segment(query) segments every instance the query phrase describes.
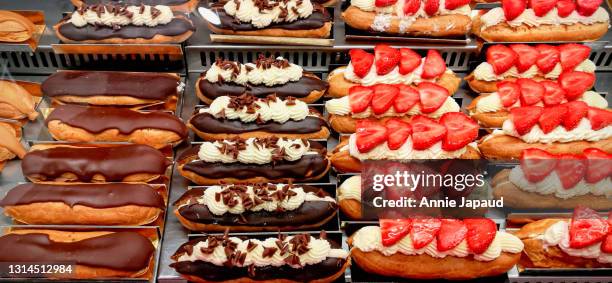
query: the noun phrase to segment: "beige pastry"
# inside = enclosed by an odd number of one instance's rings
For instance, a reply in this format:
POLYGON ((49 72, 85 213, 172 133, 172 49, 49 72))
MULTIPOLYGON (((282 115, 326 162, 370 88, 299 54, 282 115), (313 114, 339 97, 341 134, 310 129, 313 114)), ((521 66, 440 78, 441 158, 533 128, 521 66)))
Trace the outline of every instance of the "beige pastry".
POLYGON ((17 13, 9 11, 0 11, 0 42, 23 42, 31 38, 34 32, 35 28, 34 24, 30 20, 23 16, 17 13))
POLYGON ((18 84, 7 80, 0 80, 0 118, 17 119, 27 118, 34 121, 38 115, 35 109, 35 103, 31 94, 24 88, 18 84))
POLYGON ((19 140, 19 134, 17 130, 7 123, 0 122, 0 171, 6 162, 16 157, 22 158, 26 153, 25 149, 19 140))

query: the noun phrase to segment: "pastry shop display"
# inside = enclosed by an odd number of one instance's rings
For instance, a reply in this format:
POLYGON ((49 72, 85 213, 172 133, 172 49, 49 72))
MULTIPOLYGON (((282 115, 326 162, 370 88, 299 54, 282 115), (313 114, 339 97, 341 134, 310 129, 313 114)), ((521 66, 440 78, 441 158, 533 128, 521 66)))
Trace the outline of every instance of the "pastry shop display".
POLYGON ((350 135, 348 139, 339 143, 331 153, 329 158, 335 170, 341 173, 361 172, 361 160, 398 160, 421 159, 480 159, 480 154, 474 141, 478 136, 479 127, 477 122, 461 112, 450 112, 443 115, 438 121, 418 114, 408 122, 397 119, 390 119, 383 125, 365 120, 357 125, 356 133, 350 135))
POLYGON ((196 135, 205 140, 215 140, 237 138, 249 138, 253 137, 262 138, 271 136, 295 139, 327 139, 330 134, 327 123, 319 112, 305 103, 292 97, 281 98, 271 95, 261 99, 249 94, 244 94, 236 97, 224 96, 216 97, 208 107, 196 109, 196 113, 188 121, 188 127, 194 131, 196 135))
POLYGON ((12 81, 0 79, 0 90, 2 90, 2 95, 0 95, 0 118, 12 119, 16 120, 25 119, 34 120, 38 117, 38 113, 36 110, 36 102, 32 95, 23 87, 17 83, 12 81))
POLYGON ((389 119, 396 117, 408 121, 412 116, 421 115, 433 118, 439 118, 446 113, 460 111, 460 106, 445 88, 435 83, 427 82, 421 82, 415 87, 401 84, 397 85, 378 84, 370 86, 354 86, 349 89, 349 96, 327 100, 325 104, 328 115, 328 120, 332 128, 339 133, 355 133, 357 123, 362 120, 371 120, 383 123, 389 119))
POLYGON ((380 226, 365 226, 355 232, 348 240, 351 250, 352 262, 367 272, 384 276, 414 279, 432 279, 463 280, 500 275, 506 272, 519 262, 524 246, 519 238, 509 233, 497 230, 495 222, 488 218, 454 219, 415 218, 411 219, 380 219, 380 226))
POLYGON ((16 158, 22 158, 26 155, 26 150, 23 145, 20 141, 21 135, 21 129, 8 122, 0 122, 0 173, 8 160, 16 158))
POLYGON ((525 209, 572 209, 581 205, 598 210, 608 210, 612 209, 612 155, 595 148, 586 148, 581 155, 552 154, 540 149, 531 148, 523 151, 520 160, 520 164, 510 169, 504 169, 495 175, 491 182, 493 196, 498 199, 503 198, 506 207, 525 209))
POLYGON ((329 96, 336 98, 348 95, 350 87, 357 86, 371 86, 377 84, 393 84, 416 85, 421 82, 435 82, 448 90, 449 95, 455 94, 462 80, 452 71, 446 67, 446 62, 437 50, 429 50, 424 57, 409 48, 396 49, 386 45, 375 45, 374 54, 369 53, 361 49, 353 49, 349 51, 350 61, 346 67, 340 67, 332 71, 328 76, 329 88, 328 92, 329 96))
POLYGON ((174 262, 170 265, 183 277, 191 282, 328 282, 332 282, 343 276, 345 270, 350 264, 349 253, 341 248, 340 244, 328 239, 325 232, 316 237, 310 234, 285 235, 280 233, 278 237, 260 238, 255 238, 251 236, 239 237, 231 236, 226 233, 222 236, 211 236, 197 238, 181 245, 171 258, 174 262))
POLYGON ((80 105, 58 105, 47 117, 46 124, 49 131, 55 140, 74 142, 128 142, 149 145, 156 148, 160 148, 170 145, 176 145, 182 142, 187 136, 187 128, 179 118, 169 113, 161 111, 142 112, 125 108, 81 106, 80 105))
POLYGON ((184 14, 174 13, 169 6, 161 5, 150 6, 141 4, 141 5, 95 4, 96 5, 83 5, 66 17, 53 27, 58 38, 65 43, 94 43, 127 44, 170 43, 180 43, 188 39, 195 32, 195 27, 189 18, 184 14))
POLYGON ((17 13, 9 11, 4 10, 0 10, 0 42, 6 42, 11 43, 24 42, 30 39, 33 35, 35 31, 35 27, 34 23, 27 18, 17 13))
POLYGON ((47 78, 41 85, 42 93, 47 97, 51 98, 52 102, 59 104, 74 104, 98 106, 115 106, 135 108, 142 108, 147 106, 175 104, 183 86, 177 74, 161 73, 127 72, 85 71, 58 71, 47 78))
POLYGON ((583 0, 574 1, 570 0, 542 1, 502 0, 501 6, 488 10, 482 10, 474 19, 472 26, 472 33, 488 42, 542 42, 575 41, 593 41, 599 39, 607 33, 609 24, 609 15, 605 8, 600 6, 604 0, 587 1, 583 0))
POLYGON ((605 97, 598 93, 590 90, 595 81, 595 76, 590 73, 575 71, 569 71, 561 75, 558 81, 536 81, 532 79, 524 78, 517 79, 516 81, 503 81, 498 83, 498 90, 489 94, 482 94, 474 99, 467 108, 471 117, 479 121, 480 124, 486 127, 500 128, 508 118, 511 108, 531 106, 542 106, 547 108, 559 106, 560 107, 566 103, 572 101, 581 101, 590 107, 605 109, 608 107, 608 102, 605 97))
POLYGON ((526 78, 538 81, 547 80, 555 81, 559 79, 562 73, 576 71, 589 73, 593 73, 597 70, 595 63, 589 59, 591 52, 591 47, 585 45, 573 43, 569 43, 556 46, 545 44, 529 45, 525 44, 493 45, 486 49, 486 61, 479 64, 476 67, 465 79, 472 90, 478 93, 491 93, 497 91, 497 84, 503 81, 514 81, 520 78, 526 78))
POLYGON ((320 188, 307 185, 256 183, 257 184, 234 185, 220 185, 203 188, 193 188, 186 192, 175 204, 174 214, 186 228, 192 231, 221 232, 227 229, 233 232, 248 232, 304 230, 316 230, 335 217, 337 209, 336 201, 331 195, 320 188))
POLYGON ((30 183, 18 185, 9 191, 5 197, 0 200, 0 206, 4 208, 4 214, 12 218, 18 223, 42 225, 111 225, 132 226, 145 225, 156 221, 165 208, 165 201, 155 188, 144 184, 113 183, 97 184, 66 184, 58 185, 30 183))
POLYGON ((5 262, 29 264, 36 262, 55 263, 67 263, 74 264, 71 272, 54 275, 61 276, 65 279, 127 278, 148 278, 152 276, 154 265, 156 248, 150 239, 136 232, 130 231, 113 232, 109 231, 94 231, 78 232, 54 230, 32 229, 13 230, 0 237, 0 262, 5 262))
POLYGON ((217 14, 220 19, 219 23, 206 22, 211 32, 224 35, 255 36, 309 38, 328 38, 331 32, 332 22, 332 15, 322 6, 309 0, 292 0, 282 1, 266 0, 262 1, 256 0, 231 0, 212 5, 213 12, 217 14))
POLYGON ((107 3, 115 4, 134 5, 140 5, 142 4, 152 6, 157 5, 161 5, 168 6, 172 11, 183 12, 188 13, 192 11, 197 7, 200 0, 106 0, 102 1, 92 0, 70 0, 76 7, 83 7, 88 5, 86 4, 107 3))
POLYGON ((563 218, 546 218, 527 224, 514 234, 522 240, 525 247, 522 253, 519 269, 529 268, 562 269, 569 269, 590 268, 591 272, 599 268, 612 268, 612 232, 609 228, 612 224, 612 213, 608 214, 607 220, 591 209, 583 207, 576 207, 571 219, 563 218))
POLYGON ((244 64, 234 61, 223 60, 218 58, 210 68, 203 72, 196 82, 195 92, 199 99, 208 105, 215 99, 222 96, 228 96, 232 97, 247 94, 262 98, 273 94, 282 99, 293 97, 308 103, 313 103, 326 93, 329 85, 314 74, 303 70, 301 66, 291 63, 282 57, 266 57, 259 53, 258 59, 253 63, 244 64))
POLYGON ((586 148, 596 148, 612 154, 612 111, 589 106, 584 101, 572 101, 567 103, 550 107, 531 106, 519 107, 510 109, 509 118, 503 122, 502 130, 496 130, 479 141, 479 148, 483 156, 488 159, 518 159, 521 155, 522 151, 529 148, 538 148, 553 154, 581 154, 586 148))
POLYGON ((39 144, 33 145, 22 161, 21 165, 24 176, 31 181, 37 183, 93 183, 126 182, 143 183, 158 180, 165 175, 167 168, 173 163, 158 150, 149 146, 136 144, 128 145, 78 145, 54 143, 50 144, 39 144))
POLYGON ((351 0, 347 9, 343 11, 342 16, 347 25, 353 28, 364 31, 404 36, 421 37, 464 37, 469 33, 472 22, 470 15, 472 11, 469 5, 470 0, 386 0, 351 0))
POLYGON ((330 167, 330 163, 326 156, 326 149, 318 142, 299 139, 288 139, 272 137, 243 139, 238 138, 214 141, 208 141, 193 145, 180 156, 177 161, 178 170, 182 176, 199 185, 214 185, 222 183, 228 184, 235 183, 288 182, 302 182, 318 180, 325 176, 330 167))

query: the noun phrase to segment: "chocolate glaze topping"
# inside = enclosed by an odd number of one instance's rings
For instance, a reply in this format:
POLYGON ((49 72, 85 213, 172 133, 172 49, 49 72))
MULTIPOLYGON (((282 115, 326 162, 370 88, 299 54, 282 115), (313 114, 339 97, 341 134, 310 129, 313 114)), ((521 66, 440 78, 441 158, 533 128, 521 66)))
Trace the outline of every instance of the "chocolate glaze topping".
POLYGON ((197 113, 190 119, 190 123, 198 130, 210 133, 220 133, 237 134, 255 131, 265 131, 271 133, 288 133, 301 134, 312 133, 320 131, 323 127, 327 126, 326 122, 320 116, 308 116, 304 119, 299 121, 289 120, 282 124, 274 121, 269 121, 262 123, 253 122, 245 123, 239 120, 218 119, 208 113, 197 113))
POLYGON ((27 154, 22 161, 22 170, 25 176, 39 175, 51 179, 59 177, 64 173, 74 173, 81 182, 90 182, 96 173, 105 176, 107 182, 119 182, 132 174, 144 173, 164 175, 166 169, 171 163, 161 152, 149 146, 143 145, 126 145, 114 147, 79 148, 71 147, 58 147, 32 151, 27 154))
POLYGON ((129 134, 139 129, 156 129, 174 132, 184 139, 187 135, 187 129, 183 122, 175 116, 169 113, 161 111, 154 111, 146 113, 124 108, 104 107, 93 107, 73 105, 60 105, 54 109, 45 122, 48 123, 54 120, 58 120, 71 126, 84 129, 91 133, 100 133, 106 130, 113 129, 118 129, 121 134, 129 134))
POLYGON ((191 0, 100 0, 96 1, 92 0, 83 0, 83 2, 92 4, 97 3, 103 2, 104 3, 118 3, 126 5, 138 5, 142 4, 147 5, 179 5, 184 4, 190 1, 191 0))
POLYGON ((69 39, 77 41, 94 40, 99 40, 111 38, 133 39, 137 38, 152 39, 155 35, 174 36, 181 35, 189 31, 195 31, 195 28, 192 23, 185 19, 181 18, 175 18, 167 24, 154 26, 155 27, 129 25, 123 26, 119 29, 107 26, 99 26, 87 25, 79 28, 71 23, 62 23, 58 29, 60 34, 69 39))
MULTIPOLYGON (((289 30, 304 30, 321 28, 325 23, 331 21, 331 18, 327 10, 318 4, 313 4, 314 8, 313 13, 307 18, 300 18, 292 22, 273 23, 263 28, 281 28, 289 30)), ((247 31, 261 29, 254 26, 250 23, 240 22, 225 12, 222 6, 213 6, 213 10, 220 16, 221 23, 215 26, 221 29, 227 29, 237 31, 247 31)))
POLYGON ((55 185, 28 183, 19 185, 9 191, 4 199, 0 200, 0 206, 24 205, 28 204, 44 202, 62 202, 71 207, 75 205, 81 205, 96 208, 109 208, 130 205, 164 208, 164 199, 158 194, 154 188, 144 184, 130 184, 126 183, 122 184, 113 183, 107 184, 85 184, 63 185, 55 185))
POLYGON ((50 76, 42 83, 41 87, 43 94, 50 97, 67 96, 77 96, 81 97, 100 96, 125 96, 151 100, 165 100, 170 96, 177 95, 177 87, 179 84, 179 78, 173 75, 161 73, 107 72, 91 71, 62 71, 54 73, 50 76))
POLYGON ((8 234, 0 237, 0 262, 24 262, 75 263, 79 265, 129 271, 137 271, 147 268, 155 250, 155 248, 149 239, 135 232, 118 232, 70 243, 52 241, 47 234, 35 233, 22 235, 16 234, 8 234))

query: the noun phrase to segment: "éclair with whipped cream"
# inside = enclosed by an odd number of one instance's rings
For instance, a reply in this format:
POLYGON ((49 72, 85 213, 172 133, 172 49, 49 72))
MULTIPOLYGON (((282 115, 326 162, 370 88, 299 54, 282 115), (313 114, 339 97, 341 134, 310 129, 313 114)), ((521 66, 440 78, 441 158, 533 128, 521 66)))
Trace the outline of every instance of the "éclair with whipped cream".
POLYGON ((599 39, 607 33, 610 21, 608 13, 604 7, 600 7, 604 0, 586 1, 571 1, 567 0, 543 1, 501 0, 502 6, 487 10, 482 10, 474 19, 472 26, 472 33, 489 42, 525 42, 592 41, 599 39))
POLYGON ((174 13, 169 6, 161 5, 150 6, 146 5, 96 4, 92 5, 82 5, 75 11, 55 25, 54 29, 59 39, 65 43, 106 43, 117 44, 128 43, 133 44, 156 43, 180 43, 188 39, 195 31, 195 26, 184 14, 174 13))
MULTIPOLYGON (((172 11, 189 13, 195 9, 200 1, 201 0, 119 0, 112 0, 111 2, 121 2, 122 4, 133 5, 138 5, 142 4, 147 5, 164 5, 169 7, 172 11)), ((81 7, 87 5, 87 2, 94 3, 97 1, 85 0, 70 0, 76 7, 81 7)))
POLYGON ((461 80, 455 73, 446 66, 446 62, 437 50, 428 50, 425 57, 409 48, 395 48, 383 44, 379 44, 374 47, 374 54, 361 49, 353 49, 349 50, 350 61, 346 67, 339 67, 332 71, 327 77, 329 84, 328 96, 336 98, 348 95, 350 88, 357 85, 370 86, 377 84, 393 84, 416 85, 422 82, 434 82, 446 88, 451 96, 458 90, 461 80))

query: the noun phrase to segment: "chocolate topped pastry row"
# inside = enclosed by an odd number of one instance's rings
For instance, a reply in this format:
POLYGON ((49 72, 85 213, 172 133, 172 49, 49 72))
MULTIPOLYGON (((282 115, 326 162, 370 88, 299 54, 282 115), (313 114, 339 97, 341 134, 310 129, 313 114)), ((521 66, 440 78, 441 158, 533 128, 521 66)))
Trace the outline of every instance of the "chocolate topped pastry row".
POLYGON ((114 3, 126 5, 142 5, 140 4, 149 5, 179 5, 184 4, 190 1, 191 0, 80 0, 86 4, 103 3, 114 3))

